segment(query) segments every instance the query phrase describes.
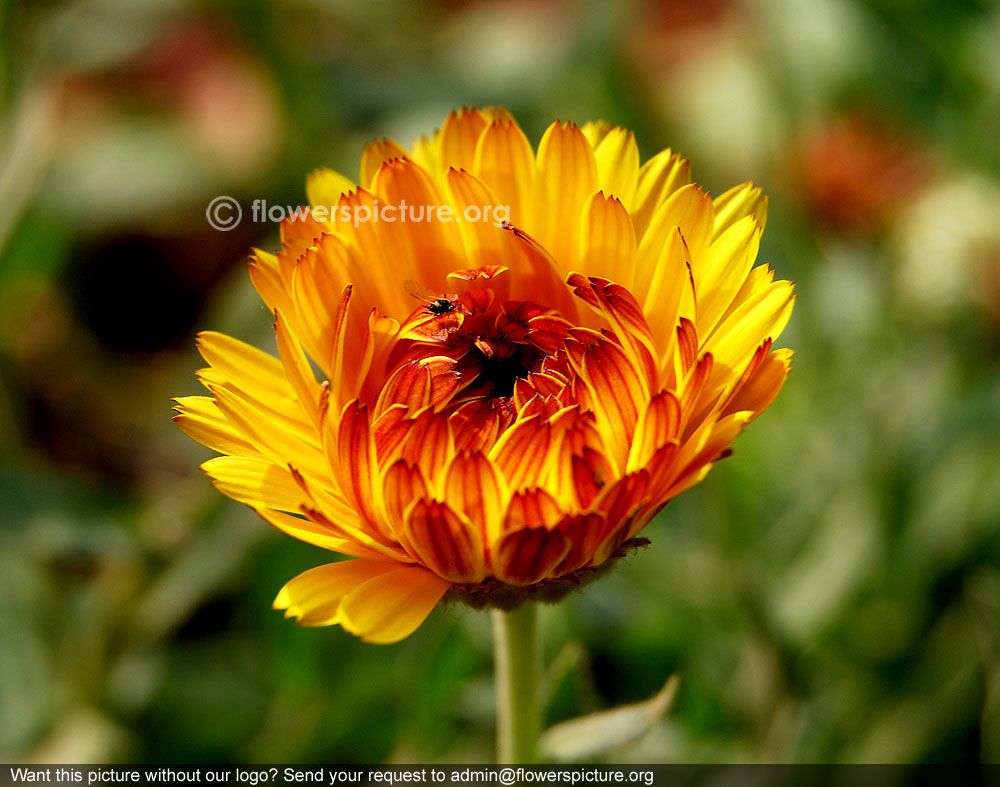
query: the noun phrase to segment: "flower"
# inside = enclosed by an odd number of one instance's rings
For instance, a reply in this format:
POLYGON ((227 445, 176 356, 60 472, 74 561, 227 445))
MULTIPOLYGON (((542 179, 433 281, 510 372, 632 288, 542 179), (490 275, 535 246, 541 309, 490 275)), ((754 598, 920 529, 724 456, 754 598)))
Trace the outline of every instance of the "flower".
POLYGON ((805 206, 817 222, 838 233, 847 232, 862 236, 877 236, 890 227, 911 201, 921 194, 928 182, 929 166, 914 140, 888 127, 884 120, 873 119, 856 112, 808 131, 796 145, 789 148, 789 166, 791 178, 805 206))
POLYGON ((307 542, 353 558, 308 569, 282 588, 274 604, 304 625, 339 625, 371 642, 395 642, 415 630, 447 592, 477 605, 511 606, 526 598, 551 598, 587 579, 625 549, 666 502, 703 478, 744 427, 773 401, 788 374, 791 351, 771 349, 793 309, 792 285, 755 262, 767 204, 759 189, 745 183, 713 199, 690 181, 688 162, 667 149, 641 166, 633 134, 604 124, 553 123, 535 151, 507 111, 466 109, 450 114, 440 131, 405 150, 387 139, 370 144, 363 153, 359 186, 326 169, 308 177, 309 215, 282 222, 282 249, 275 255, 258 251, 249 269, 253 284, 275 317, 278 358, 217 332, 199 334, 198 346, 209 367, 199 374, 212 396, 179 398, 177 422, 194 439, 223 454, 202 465, 221 492, 247 504, 274 527, 307 542), (420 219, 399 219, 412 206, 430 207, 420 219), (504 220, 468 220, 491 212, 504 220))

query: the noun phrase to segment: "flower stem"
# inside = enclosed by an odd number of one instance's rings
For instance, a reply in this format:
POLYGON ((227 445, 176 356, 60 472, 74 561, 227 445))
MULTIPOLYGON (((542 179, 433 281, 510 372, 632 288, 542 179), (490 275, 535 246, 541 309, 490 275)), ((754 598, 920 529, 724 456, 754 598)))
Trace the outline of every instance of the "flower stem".
POLYGON ((529 764, 535 762, 540 722, 538 703, 538 673, 539 669, 536 636, 536 604, 528 602, 509 612, 496 609, 492 610, 495 644, 495 672, 497 703, 497 758, 499 763, 512 764, 529 764))

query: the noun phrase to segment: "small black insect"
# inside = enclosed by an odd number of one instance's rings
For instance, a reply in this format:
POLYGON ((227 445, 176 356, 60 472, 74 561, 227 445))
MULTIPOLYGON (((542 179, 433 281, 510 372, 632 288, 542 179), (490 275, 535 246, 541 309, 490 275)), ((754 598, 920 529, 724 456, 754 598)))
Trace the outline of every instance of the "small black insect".
POLYGON ((426 312, 432 315, 438 316, 450 313, 456 310, 457 306, 455 302, 445 296, 440 298, 436 298, 425 305, 426 312))
POLYGON ((433 316, 440 316, 454 312, 457 308, 457 296, 435 295, 420 283, 410 280, 404 283, 408 293, 413 297, 423 302, 427 314, 433 316))

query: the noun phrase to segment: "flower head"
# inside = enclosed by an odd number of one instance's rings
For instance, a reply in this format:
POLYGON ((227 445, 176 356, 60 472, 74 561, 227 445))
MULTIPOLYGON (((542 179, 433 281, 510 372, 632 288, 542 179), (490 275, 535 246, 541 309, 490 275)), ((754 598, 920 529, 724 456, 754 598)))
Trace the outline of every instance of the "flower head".
POLYGON ((755 262, 767 204, 759 189, 745 183, 713 199, 690 181, 688 162, 666 150, 641 166, 633 134, 601 124, 554 123, 535 150, 505 110, 461 110, 408 151, 385 139, 364 151, 359 186, 330 171, 315 172, 306 180, 312 213, 282 224, 282 249, 275 255, 257 252, 249 271, 257 291, 274 314, 279 359, 223 334, 202 333, 197 343, 209 367, 199 374, 212 396, 179 399, 177 422, 189 435, 222 454, 202 466, 222 492, 249 505, 273 526, 307 542, 355 558, 313 568, 291 579, 274 603, 305 625, 338 624, 372 642, 393 642, 410 634, 448 591, 475 604, 509 605, 531 597, 552 597, 592 575, 625 548, 669 500, 703 478, 743 428, 771 403, 787 376, 791 352, 771 349, 793 309, 792 286, 755 262))

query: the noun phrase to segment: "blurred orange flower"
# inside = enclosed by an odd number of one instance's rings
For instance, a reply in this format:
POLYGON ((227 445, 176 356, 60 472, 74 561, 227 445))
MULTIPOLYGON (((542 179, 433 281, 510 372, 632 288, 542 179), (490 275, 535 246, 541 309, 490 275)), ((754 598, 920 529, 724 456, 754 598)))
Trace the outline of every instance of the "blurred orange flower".
POLYGON ((355 558, 310 569, 284 586, 274 604, 305 625, 338 624, 372 642, 394 642, 412 633, 448 591, 474 605, 512 606, 528 598, 552 598, 581 583, 624 549, 668 501, 703 478, 744 427, 773 401, 788 374, 791 351, 771 349, 793 309, 792 285, 755 263, 767 200, 749 183, 713 199, 690 181, 688 162, 666 150, 641 166, 633 134, 604 124, 553 123, 535 152, 513 118, 503 110, 461 110, 408 151, 387 139, 370 144, 362 157, 359 186, 329 170, 308 177, 309 215, 282 223, 282 249, 275 255, 257 252, 249 274, 275 318, 279 359, 223 334, 202 333, 197 344, 209 366, 199 374, 212 396, 178 398, 177 422, 191 437, 223 454, 202 465, 221 492, 246 503, 275 527, 304 541, 355 558))
POLYGON ((804 137, 792 157, 793 176, 808 208, 818 222, 838 231, 849 230, 864 234, 884 231, 907 201, 912 198, 927 181, 928 169, 913 141, 859 115, 852 115, 814 131, 804 137))

